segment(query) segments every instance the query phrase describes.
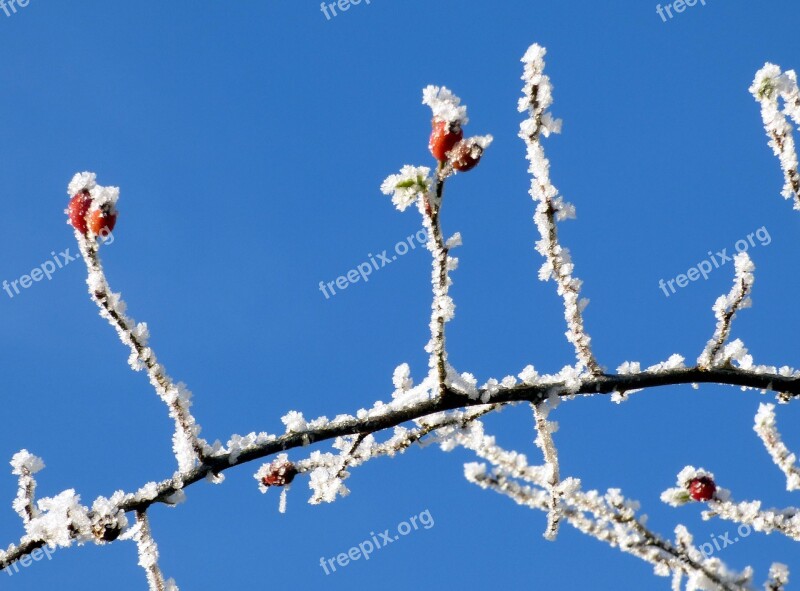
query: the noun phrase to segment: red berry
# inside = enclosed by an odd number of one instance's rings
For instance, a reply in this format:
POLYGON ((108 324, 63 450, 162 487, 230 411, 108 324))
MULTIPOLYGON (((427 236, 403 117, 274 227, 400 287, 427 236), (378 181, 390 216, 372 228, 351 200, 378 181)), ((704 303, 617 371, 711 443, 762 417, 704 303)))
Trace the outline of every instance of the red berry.
POLYGON ((463 172, 473 169, 479 162, 483 153, 483 148, 477 142, 466 140, 458 143, 452 150, 450 154, 450 158, 454 169, 463 172))
POLYGON ((98 209, 91 212, 89 216, 88 225, 92 233, 97 236, 110 234, 113 230, 115 226, 117 218, 116 212, 107 212, 101 209, 98 209))
POLYGON ((69 203, 66 213, 68 214, 70 224, 81 233, 85 235, 88 229, 86 216, 91 205, 91 198, 87 190, 83 190, 73 196, 69 203))
POLYGON ((707 501, 713 498, 717 488, 713 480, 707 476, 691 479, 688 486, 690 495, 695 501, 707 501))
POLYGON ((267 487, 272 486, 285 486, 291 483, 297 474, 298 472, 295 466, 290 462, 277 463, 273 462, 270 467, 270 470, 268 474, 262 478, 262 484, 267 487))
POLYGON ((439 161, 442 162, 447 160, 447 154, 463 137, 463 132, 458 122, 453 123, 439 120, 433 120, 433 128, 429 142, 429 149, 434 157, 439 161))

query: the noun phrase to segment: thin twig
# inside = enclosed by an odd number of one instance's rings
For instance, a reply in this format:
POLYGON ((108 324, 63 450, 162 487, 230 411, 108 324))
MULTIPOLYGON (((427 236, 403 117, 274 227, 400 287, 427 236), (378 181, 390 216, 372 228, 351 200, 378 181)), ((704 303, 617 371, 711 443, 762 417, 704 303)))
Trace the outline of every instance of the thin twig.
POLYGON ((549 540, 555 540, 558 533, 560 518, 561 518, 560 503, 561 494, 558 489, 560 482, 560 475, 558 454, 551 432, 551 423, 547 419, 549 409, 546 409, 549 402, 545 401, 537 405, 533 405, 533 411, 537 433, 536 444, 542 451, 547 471, 547 487, 550 498, 547 518, 548 522, 544 537, 549 540))
POLYGON ((444 395, 447 377, 447 359, 445 325, 447 321, 447 312, 442 306, 449 302, 448 248, 443 237, 440 222, 440 214, 442 205, 445 180, 444 169, 440 162, 436 172, 433 195, 425 195, 422 210, 423 222, 429 235, 427 247, 432 256, 432 279, 433 289, 431 327, 431 362, 437 373, 440 392, 444 395))
POLYGON ((717 322, 714 335, 708 342, 705 349, 698 359, 698 366, 705 369, 715 366, 727 364, 728 359, 720 355, 729 337, 733 320, 738 312, 749 305, 748 297, 752 289, 754 281, 753 271, 754 267, 748 255, 744 251, 734 257, 735 277, 733 286, 729 294, 718 297, 713 307, 717 322))
POLYGON ((188 408, 190 402, 183 398, 181 390, 164 371, 164 367, 158 362, 154 353, 137 334, 132 320, 126 317, 118 304, 118 298, 109 288, 98 252, 99 246, 98 241, 85 237, 76 231, 76 235, 90 278, 95 278, 90 291, 92 298, 101 310, 101 314, 114 326, 123 342, 129 346, 133 357, 144 366, 151 382, 160 398, 166 403, 175 422, 176 432, 174 439, 175 452, 182 470, 188 469, 193 462, 183 459, 181 452, 185 441, 193 452, 195 461, 202 463, 204 452, 203 445, 197 436, 198 428, 188 408))
POLYGON ((525 56, 524 95, 520 102, 520 110, 528 110, 530 118, 522 123, 520 137, 526 142, 532 180, 530 193, 537 205, 534 220, 541 236, 536 248, 546 260, 539 277, 543 280, 551 278, 556 282, 558 294, 562 297, 568 329, 565 335, 575 348, 577 358, 591 373, 598 375, 602 373, 602 369, 596 360, 591 348, 591 339, 585 330, 582 309, 585 303, 580 296, 581 281, 573 276, 573 265, 568 250, 559 243, 556 218, 574 217, 574 208, 564 203, 550 179, 549 166, 540 137, 560 130, 560 123, 553 120, 547 110, 552 103, 552 87, 548 77, 544 73, 544 48, 534 44, 525 56))
POLYGON ((162 573, 158 565, 158 559, 159 555, 157 545, 152 536, 147 515, 145 511, 136 511, 136 523, 139 529, 134 537, 137 547, 139 558, 139 564, 145 571, 147 578, 150 591, 165 591, 165 581, 162 573))

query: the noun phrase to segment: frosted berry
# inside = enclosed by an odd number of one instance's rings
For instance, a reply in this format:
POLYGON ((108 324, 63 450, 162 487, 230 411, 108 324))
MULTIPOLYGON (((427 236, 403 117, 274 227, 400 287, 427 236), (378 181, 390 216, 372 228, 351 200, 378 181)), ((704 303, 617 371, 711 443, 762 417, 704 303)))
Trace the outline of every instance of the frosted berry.
POLYGON ((432 154, 438 161, 442 162, 447 160, 447 154, 463 137, 463 132, 458 122, 453 123, 440 120, 433 120, 433 128, 429 142, 429 148, 432 154))
POLYGON ((450 154, 450 160, 454 169, 463 172, 473 169, 479 162, 483 153, 483 148, 477 142, 469 140, 462 140, 453 148, 450 154))
POLYGON ((270 466, 269 472, 262 479, 262 484, 267 487, 274 486, 285 486, 291 483, 294 479, 298 472, 293 463, 286 461, 288 462, 273 462, 270 466))
POLYGON ((73 196, 69 203, 68 208, 65 213, 69 215, 69 221, 72 226, 82 234, 86 234, 88 229, 87 222, 87 214, 91 205, 91 198, 87 190, 83 190, 73 196))
POLYGON ((706 476, 693 479, 689 482, 689 493, 692 498, 697 501, 707 501, 713 498, 717 488, 713 480, 706 476))
POLYGON ((115 226, 117 219, 117 212, 108 212, 102 209, 96 209, 90 213, 88 221, 88 226, 92 233, 97 236, 105 236, 111 233, 115 226))

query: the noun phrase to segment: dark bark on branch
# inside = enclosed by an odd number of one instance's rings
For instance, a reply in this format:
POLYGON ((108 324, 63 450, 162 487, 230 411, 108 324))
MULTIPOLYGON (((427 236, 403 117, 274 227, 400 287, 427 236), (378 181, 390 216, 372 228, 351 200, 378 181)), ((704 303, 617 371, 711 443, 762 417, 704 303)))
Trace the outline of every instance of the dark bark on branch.
MULTIPOLYGON (((181 489, 200 481, 210 474, 218 474, 233 467, 292 449, 298 448, 348 435, 375 433, 434 413, 468 407, 485 406, 479 399, 473 399, 449 389, 444 396, 374 417, 350 420, 308 431, 287 434, 239 454, 235 463, 231 463, 229 453, 204 458, 204 463, 176 479, 170 478, 158 483, 158 494, 154 499, 144 500, 131 495, 119 505, 125 512, 144 511, 157 502, 169 504, 169 498, 181 489)), ((628 375, 607 375, 593 376, 583 382, 576 392, 570 391, 563 383, 531 386, 523 384, 496 392, 491 398, 490 405, 500 405, 520 402, 539 403, 552 394, 560 396, 606 394, 681 384, 704 383, 745 387, 773 391, 788 399, 800 396, 800 379, 733 368, 716 368, 705 370, 697 368, 682 368, 658 372, 644 372, 628 375)), ((25 541, 0 560, 1 571, 23 556, 44 545, 43 541, 25 541)))

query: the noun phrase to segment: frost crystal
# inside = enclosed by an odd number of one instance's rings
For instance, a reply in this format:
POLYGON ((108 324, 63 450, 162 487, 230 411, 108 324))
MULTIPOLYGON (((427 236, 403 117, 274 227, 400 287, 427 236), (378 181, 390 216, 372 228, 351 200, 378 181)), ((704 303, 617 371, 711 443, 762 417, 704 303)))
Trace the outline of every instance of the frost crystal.
POLYGON ((423 91, 423 103, 431 108, 434 119, 454 123, 458 123, 462 126, 468 124, 467 110, 466 106, 462 106, 460 98, 453 94, 448 88, 429 85, 423 91))
POLYGON ((392 380, 396 390, 401 393, 410 390, 413 386, 413 380, 411 377, 410 367, 407 363, 403 363, 395 369, 392 380))
POLYGON ((45 466, 42 459, 30 453, 26 450, 22 450, 14 455, 10 463, 13 469, 12 472, 15 475, 30 475, 35 474, 42 470, 45 466))
POLYGON ((385 179, 381 186, 381 190, 383 194, 392 196, 392 201, 398 210, 403 211, 416 202, 418 198, 429 193, 432 183, 430 176, 430 169, 427 167, 416 167, 409 165, 405 165, 399 174, 391 175, 385 179))
POLYGON ((90 191, 96 187, 96 174, 90 172, 76 173, 68 185, 67 192, 70 197, 71 197, 84 190, 88 190, 90 191))
POLYGON ((281 420, 287 428, 287 432, 301 432, 307 429, 307 423, 302 413, 295 411, 291 411, 284 416, 283 416, 281 420))

